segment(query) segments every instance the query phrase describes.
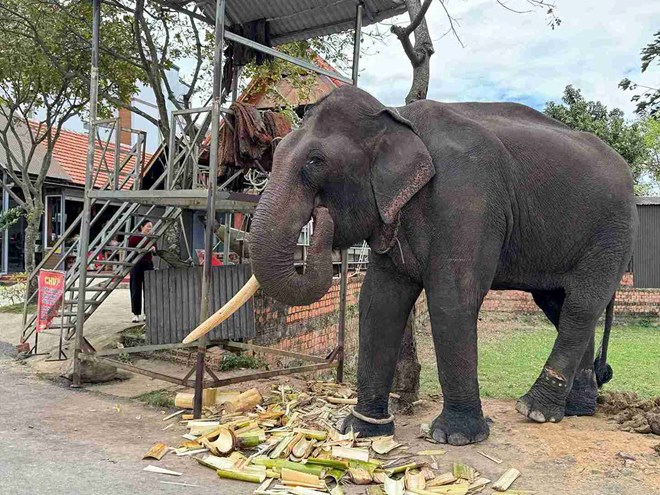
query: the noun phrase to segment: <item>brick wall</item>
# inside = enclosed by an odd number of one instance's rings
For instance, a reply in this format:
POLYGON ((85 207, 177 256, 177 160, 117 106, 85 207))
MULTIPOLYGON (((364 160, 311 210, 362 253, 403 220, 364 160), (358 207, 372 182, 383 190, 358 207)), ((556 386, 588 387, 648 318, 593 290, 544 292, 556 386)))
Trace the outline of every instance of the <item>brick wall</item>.
MULTIPOLYGON (((253 343, 274 348, 318 356, 326 356, 335 348, 337 341, 337 328, 339 304, 339 281, 335 279, 328 293, 320 300, 308 306, 286 306, 259 292, 255 297, 254 303, 255 307, 256 336, 253 343)), ((347 290, 347 324, 346 335, 357 336, 357 303, 363 275, 358 275, 348 279, 347 290)), ((278 356, 265 356, 267 361, 274 365, 291 364, 291 359, 278 356)), ((351 339, 347 339, 347 352, 355 346, 351 339)))
MULTIPOLYGON (((327 356, 336 345, 339 298, 339 282, 334 281, 330 291, 319 301, 309 306, 288 307, 260 293, 255 296, 255 313, 257 337, 252 341, 256 344, 318 356, 327 356)), ((660 315, 660 289, 633 289, 632 284, 632 274, 627 273, 623 278, 621 287, 617 293, 615 312, 621 314, 660 315)), ((518 291, 490 291, 483 303, 482 310, 487 312, 530 313, 540 312, 529 293, 518 291)), ((358 321, 358 298, 363 276, 359 275, 349 279, 347 291, 346 354, 346 364, 349 369, 355 365, 357 359, 358 321)), ((416 303, 416 323, 424 327, 430 321, 424 291, 416 303)), ((266 360, 275 365, 291 364, 291 359, 270 355, 266 360)))

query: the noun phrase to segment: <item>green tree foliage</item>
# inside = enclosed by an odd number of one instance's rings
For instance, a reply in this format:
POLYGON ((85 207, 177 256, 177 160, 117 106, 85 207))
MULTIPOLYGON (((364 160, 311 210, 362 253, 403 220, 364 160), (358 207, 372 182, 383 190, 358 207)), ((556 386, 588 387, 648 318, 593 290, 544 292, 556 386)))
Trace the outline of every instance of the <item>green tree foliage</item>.
POLYGON ((654 132, 660 133, 658 122, 651 119, 640 120, 631 122, 627 121, 622 110, 618 108, 610 110, 599 101, 586 101, 580 90, 570 85, 565 88, 561 103, 547 102, 544 112, 548 115, 577 130, 593 133, 619 153, 628 163, 631 169, 635 183, 636 194, 640 195, 647 194, 651 186, 649 180, 657 181, 660 177, 657 162, 657 153, 655 163, 651 156, 649 144, 655 139, 658 147, 657 136, 653 137, 654 132))
MULTIPOLYGON (((88 102, 89 88, 91 26, 91 2, 75 0, 62 1, 46 0, 1 0, 0 5, 0 23, 2 30, 0 41, 0 143, 8 162, 0 164, 9 177, 8 184, 2 185, 24 211, 27 221, 25 240, 26 270, 33 270, 35 245, 38 239, 40 219, 44 210, 42 188, 52 161, 53 148, 65 123, 74 116, 82 114, 88 102)), ((131 31, 127 19, 106 7, 101 32, 103 42, 115 55, 104 52, 100 61, 101 115, 108 115, 117 101, 123 101, 137 90, 136 84, 142 73, 123 55, 132 51, 132 39, 125 34, 131 31)))
MULTIPOLYGON (((622 89, 635 91, 640 89, 642 92, 633 96, 631 100, 637 104, 637 113, 644 115, 649 115, 655 117, 660 117, 660 87, 652 87, 639 84, 634 82, 627 78, 621 81, 619 85, 622 89)), ((654 40, 641 50, 641 70, 643 74, 647 69, 653 65, 660 66, 660 30, 654 36, 654 40)))

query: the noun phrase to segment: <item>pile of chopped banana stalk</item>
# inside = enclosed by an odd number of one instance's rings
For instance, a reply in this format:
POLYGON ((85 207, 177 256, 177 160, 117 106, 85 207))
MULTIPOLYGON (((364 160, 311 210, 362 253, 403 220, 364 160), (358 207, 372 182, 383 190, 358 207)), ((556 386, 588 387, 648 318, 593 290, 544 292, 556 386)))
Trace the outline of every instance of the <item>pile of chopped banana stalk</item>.
MULTIPOLYGON (((215 470, 220 478, 256 483, 255 495, 343 495, 345 484, 365 485, 367 495, 465 495, 479 492, 492 483, 468 465, 455 463, 444 472, 439 469, 437 458, 446 452, 440 449, 411 452, 408 446, 400 444, 391 437, 361 438, 352 432, 341 434, 336 429, 356 402, 355 393, 347 386, 321 382, 310 382, 306 392, 297 392, 288 386, 274 386, 269 396, 264 399, 256 388, 241 392, 220 392, 209 394, 216 402, 205 407, 204 419, 192 420, 189 415, 181 414, 181 418, 189 429, 184 442, 175 451, 178 456, 190 455, 202 466, 215 470)), ((510 469, 491 488, 505 492, 521 473, 510 469)))

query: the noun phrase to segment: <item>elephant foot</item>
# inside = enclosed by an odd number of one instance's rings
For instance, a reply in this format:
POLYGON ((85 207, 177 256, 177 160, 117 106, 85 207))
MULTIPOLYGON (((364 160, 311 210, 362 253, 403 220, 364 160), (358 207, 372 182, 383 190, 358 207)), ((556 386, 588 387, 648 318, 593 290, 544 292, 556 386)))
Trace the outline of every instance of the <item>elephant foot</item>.
POLYGON ((489 426, 481 412, 475 415, 467 413, 448 410, 445 409, 440 416, 435 419, 431 425, 431 434, 433 439, 440 443, 460 446, 483 441, 489 437, 489 426))
POLYGON ((355 433, 359 433, 360 438, 366 437, 387 436, 392 435, 394 431, 394 421, 384 424, 374 424, 363 420, 356 417, 351 414, 345 418, 340 428, 342 434, 348 433, 352 429, 355 433))
POLYGON ((539 423, 552 422, 558 422, 562 420, 565 414, 565 410, 567 390, 567 384, 566 380, 562 375, 546 366, 537 380, 528 393, 521 397, 516 404, 516 410, 523 415, 534 421, 539 423))
POLYGON ((570 392, 566 400, 565 415, 570 416, 591 416, 595 414, 597 402, 598 388, 595 374, 593 369, 584 369, 577 372, 570 392))

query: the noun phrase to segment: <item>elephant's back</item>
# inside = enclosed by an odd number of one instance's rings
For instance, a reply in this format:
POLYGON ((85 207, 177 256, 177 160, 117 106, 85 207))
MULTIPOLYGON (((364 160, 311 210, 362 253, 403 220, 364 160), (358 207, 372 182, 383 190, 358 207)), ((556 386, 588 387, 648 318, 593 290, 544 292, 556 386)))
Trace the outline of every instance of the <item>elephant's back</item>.
POLYGON ((420 104, 413 110, 426 133, 426 139, 438 153, 456 150, 450 163, 462 163, 455 166, 456 173, 465 170, 463 180, 469 184, 477 174, 480 194, 484 196, 486 205, 499 205, 507 219, 508 233, 503 252, 503 262, 511 270, 565 272, 576 264, 587 246, 614 244, 618 248, 626 248, 631 243, 636 223, 636 215, 632 178, 629 167, 623 158, 594 135, 576 131, 524 105, 505 103, 463 103, 449 104, 429 102, 420 104), (453 145, 442 148, 436 143, 446 141, 445 134, 453 145), (436 123, 434 132, 429 130, 431 121, 436 123))

